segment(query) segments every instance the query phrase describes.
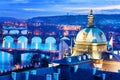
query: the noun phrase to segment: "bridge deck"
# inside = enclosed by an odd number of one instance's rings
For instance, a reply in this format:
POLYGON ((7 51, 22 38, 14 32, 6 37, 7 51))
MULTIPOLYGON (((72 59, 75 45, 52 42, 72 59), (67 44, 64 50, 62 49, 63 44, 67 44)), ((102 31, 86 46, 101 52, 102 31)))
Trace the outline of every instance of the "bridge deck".
POLYGON ((0 48, 0 52, 1 51, 7 52, 11 54, 16 53, 22 54, 29 53, 45 53, 43 54, 47 53, 45 54, 50 53, 59 53, 59 51, 57 50, 47 50, 33 49, 28 49, 14 48, 0 48))

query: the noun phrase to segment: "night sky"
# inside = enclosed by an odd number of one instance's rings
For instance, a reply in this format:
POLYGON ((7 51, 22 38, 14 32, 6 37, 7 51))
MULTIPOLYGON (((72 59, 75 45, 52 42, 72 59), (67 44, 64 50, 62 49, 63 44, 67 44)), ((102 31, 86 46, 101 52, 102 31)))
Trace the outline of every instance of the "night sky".
POLYGON ((94 14, 120 14, 120 0, 0 0, 0 17, 13 17, 18 18, 25 19, 33 17, 42 16, 47 16, 62 15, 66 15, 68 12, 70 15, 87 14, 88 14, 90 9, 93 9, 94 10, 94 14))

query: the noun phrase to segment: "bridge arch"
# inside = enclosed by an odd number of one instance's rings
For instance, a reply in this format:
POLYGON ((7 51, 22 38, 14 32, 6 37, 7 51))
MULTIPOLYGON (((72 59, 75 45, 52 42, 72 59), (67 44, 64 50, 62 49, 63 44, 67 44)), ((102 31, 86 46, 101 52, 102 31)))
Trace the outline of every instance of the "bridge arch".
POLYGON ((5 36, 3 39, 4 42, 13 42, 15 40, 10 36, 5 36))
POLYGON ((22 29, 21 34, 27 34, 27 30, 23 30, 22 29))
POLYGON ((40 37, 36 36, 32 38, 32 42, 30 43, 42 43, 42 39, 40 37))
POLYGON ((27 48, 27 45, 28 41, 27 37, 23 36, 20 36, 18 39, 18 46, 16 47, 20 48, 24 48, 22 49, 27 48))
POLYGON ((56 39, 53 37, 48 37, 45 39, 45 43, 56 43, 56 39))
POLYGON ((42 43, 42 39, 40 37, 36 36, 32 38, 31 41, 31 48, 36 49, 40 49, 41 43, 42 43))
POLYGON ((18 43, 22 43, 23 42, 27 43, 28 41, 27 37, 23 36, 20 36, 18 39, 18 43))
POLYGON ((19 34, 19 30, 10 30, 9 34, 19 34))
POLYGON ((8 30, 3 30, 3 34, 8 34, 8 30))
POLYGON ((14 40, 15 39, 10 36, 6 36, 3 38, 2 47, 3 48, 10 48, 12 46, 14 46, 10 44, 13 44, 14 40))

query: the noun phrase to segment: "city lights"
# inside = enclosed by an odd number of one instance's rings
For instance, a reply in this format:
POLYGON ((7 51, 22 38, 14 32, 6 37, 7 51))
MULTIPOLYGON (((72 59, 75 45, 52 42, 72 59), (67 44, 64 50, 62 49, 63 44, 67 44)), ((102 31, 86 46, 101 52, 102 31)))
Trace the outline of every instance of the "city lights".
POLYGON ((91 0, 92 1, 84 0, 60 0, 62 1, 51 0, 1 0, 0 5, 0 45, 0 80, 89 80, 118 80, 120 76, 120 18, 120 5, 119 7, 120 1, 118 0, 103 0, 99 1, 91 0))

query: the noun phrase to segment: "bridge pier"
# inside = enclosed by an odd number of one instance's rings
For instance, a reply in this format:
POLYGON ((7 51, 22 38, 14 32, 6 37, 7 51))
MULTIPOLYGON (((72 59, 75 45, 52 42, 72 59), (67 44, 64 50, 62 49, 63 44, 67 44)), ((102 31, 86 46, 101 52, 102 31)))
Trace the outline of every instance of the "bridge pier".
POLYGON ((0 37, 0 43, 4 42, 3 41, 3 34, 1 32, 0 37))
POLYGON ((28 44, 31 44, 32 40, 31 42, 31 39, 28 39, 28 44))
POLYGON ((17 43, 18 41, 18 39, 16 38, 14 38, 14 43, 17 43))
POLYGON ((4 42, 3 41, 2 37, 1 39, 0 37, 0 43, 4 42))
POLYGON ((42 44, 45 44, 45 39, 47 38, 43 36, 42 39, 42 44))
POLYGON ((56 38, 56 44, 59 44, 60 42, 60 38, 56 38))
POLYGON ((17 53, 13 53, 13 65, 17 64, 21 64, 21 54, 18 53, 20 52, 15 52, 17 53))
POLYGON ((8 30, 8 34, 10 34, 10 30, 8 30))
POLYGON ((28 44, 31 44, 33 35, 29 35, 27 36, 28 42, 28 44))
POLYGON ((19 30, 19 34, 22 34, 22 30, 19 30))
POLYGON ((45 40, 42 40, 42 44, 45 44, 45 40))

